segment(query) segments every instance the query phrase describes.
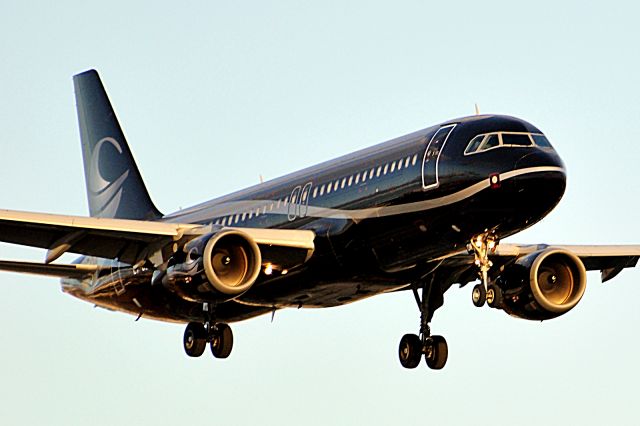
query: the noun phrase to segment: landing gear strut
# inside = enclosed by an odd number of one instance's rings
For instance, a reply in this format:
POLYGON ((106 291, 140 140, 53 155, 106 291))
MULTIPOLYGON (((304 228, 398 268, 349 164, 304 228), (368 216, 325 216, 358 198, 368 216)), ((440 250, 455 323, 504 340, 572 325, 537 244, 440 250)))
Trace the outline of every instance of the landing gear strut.
POLYGON ((209 311, 209 306, 206 302, 203 306, 207 319, 205 323, 191 322, 187 325, 183 339, 183 346, 187 355, 191 357, 199 357, 204 353, 207 343, 209 343, 211 351, 214 357, 223 359, 230 355, 233 345, 233 336, 231 328, 226 323, 217 323, 215 320, 214 310, 209 311))
POLYGON ((473 238, 468 245, 469 253, 475 254, 475 264, 479 269, 479 275, 482 282, 474 286, 472 293, 472 301, 475 306, 480 307, 486 303, 492 307, 498 307, 502 300, 502 293, 500 288, 494 284, 489 282, 489 271, 493 264, 488 258, 489 254, 494 252, 499 242, 497 236, 492 232, 486 232, 473 238))
POLYGON ((444 337, 436 335, 432 336, 429 324, 432 318, 433 313, 438 306, 434 306, 436 297, 442 298, 441 290, 434 288, 435 284, 433 275, 430 283, 424 282, 421 287, 422 289, 422 296, 421 298, 415 285, 412 290, 421 313, 420 330, 419 335, 411 334, 407 334, 402 337, 399 346, 399 356, 400 362, 403 367, 411 369, 416 368, 419 364, 423 353, 427 364, 432 369, 438 370, 443 368, 447 362, 448 354, 448 346, 444 337))

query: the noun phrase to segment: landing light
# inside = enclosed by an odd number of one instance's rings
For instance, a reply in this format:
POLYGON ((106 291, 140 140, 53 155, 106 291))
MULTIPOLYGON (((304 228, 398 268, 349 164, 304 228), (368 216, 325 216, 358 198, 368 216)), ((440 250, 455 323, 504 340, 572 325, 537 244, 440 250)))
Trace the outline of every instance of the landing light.
POLYGON ((267 264, 264 270, 265 275, 272 275, 273 271, 273 266, 270 262, 269 264, 267 264))

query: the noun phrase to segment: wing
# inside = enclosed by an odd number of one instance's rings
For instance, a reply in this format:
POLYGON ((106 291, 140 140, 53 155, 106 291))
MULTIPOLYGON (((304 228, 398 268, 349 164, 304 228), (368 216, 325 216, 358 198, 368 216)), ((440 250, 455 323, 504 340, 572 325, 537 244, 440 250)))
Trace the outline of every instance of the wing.
MULTIPOLYGON (((117 259, 122 262, 133 264, 143 260, 156 258, 176 243, 181 244, 195 237, 209 233, 221 228, 211 225, 188 224, 120 219, 96 218, 0 210, 0 241, 10 243, 48 249, 45 262, 50 263, 66 252, 111 259, 117 259)), ((311 231, 249 228, 237 228, 253 239, 263 251, 263 260, 268 262, 272 259, 287 259, 291 262, 303 263, 313 254, 315 234, 311 231)), ((0 269, 17 270, 18 264, 12 265, 10 261, 7 265, 0 264, 0 269)), ((29 269, 27 264, 23 264, 24 268, 29 269)))
MULTIPOLYGON (((495 271, 503 268, 518 258, 553 247, 568 251, 576 255, 583 263, 587 271, 601 270, 601 278, 602 282, 610 281, 624 269, 636 266, 640 257, 640 245, 552 245, 540 244, 528 245, 501 243, 490 256, 495 271)), ((463 285, 477 278, 477 268, 474 263, 475 258, 465 250, 452 255, 437 259, 441 267, 447 269, 455 281, 463 285)))
POLYGON ((640 245, 555 245, 551 246, 545 245, 532 245, 500 244, 497 248, 494 256, 505 258, 515 258, 536 252, 551 247, 563 249, 572 253, 579 257, 583 263, 587 271, 600 270, 602 283, 615 277, 625 268, 635 267, 640 257, 640 245))

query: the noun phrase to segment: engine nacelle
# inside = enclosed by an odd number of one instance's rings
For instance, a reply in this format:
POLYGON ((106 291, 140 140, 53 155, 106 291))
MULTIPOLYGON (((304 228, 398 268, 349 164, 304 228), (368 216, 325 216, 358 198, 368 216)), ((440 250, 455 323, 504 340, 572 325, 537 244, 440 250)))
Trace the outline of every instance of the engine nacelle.
POLYGON ((214 289, 223 294, 235 297, 247 291, 256 280, 260 272, 262 263, 260 250, 253 239, 239 231, 231 230, 217 233, 207 241, 202 255, 204 270, 209 282, 214 289))
POLYGON ((165 274, 161 278, 162 284, 182 297, 187 300, 199 302, 220 301, 229 300, 237 297, 246 292, 256 281, 260 273, 262 260, 260 249, 252 238, 239 230, 233 229, 205 235, 190 241, 185 245, 182 252, 175 255, 173 264, 168 267, 165 274))
POLYGON ((513 265, 509 266, 501 276, 497 278, 496 283, 503 289, 503 299, 500 307, 510 314, 517 317, 532 320, 545 320, 557 317, 571 310, 581 299, 586 288, 586 270, 581 260, 575 254, 563 249, 549 248, 520 258, 513 265))

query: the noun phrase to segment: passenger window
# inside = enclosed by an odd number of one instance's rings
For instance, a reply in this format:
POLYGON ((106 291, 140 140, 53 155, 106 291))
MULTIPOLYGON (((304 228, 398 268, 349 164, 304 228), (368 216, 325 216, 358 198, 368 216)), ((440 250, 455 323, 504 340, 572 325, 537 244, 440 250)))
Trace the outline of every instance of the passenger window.
POLYGON ((350 176, 347 184, 349 186, 351 186, 353 182, 353 176, 350 176))
POLYGON ((397 169, 398 171, 402 169, 402 162, 403 164, 402 160, 398 160, 397 163, 397 169))
POLYGON ((246 212, 242 214, 242 219, 240 220, 245 221, 247 214, 246 212))
POLYGON ((317 195, 318 189, 319 188, 315 187, 313 192, 313 196, 311 196, 315 199, 317 195))
POLYGON ((332 185, 330 182, 327 186, 327 190, 326 193, 329 194, 330 194, 332 189, 332 185))
POLYGON ((383 175, 386 175, 388 171, 388 164, 389 163, 385 164, 383 171, 383 175))
POLYGON ((359 173, 355 175, 355 184, 357 185, 359 182, 360 177, 360 173, 359 173))
POLYGON ((344 189, 346 184, 346 178, 343 178, 341 184, 341 189, 344 189))
POLYGON ((391 173, 393 173, 395 170, 396 165, 395 161, 391 163, 390 172, 391 173))
POLYGON ((222 219, 222 225, 225 226, 226 226, 226 217, 222 219))
POLYGON ((369 179, 372 179, 374 174, 375 169, 373 168, 372 168, 369 173, 369 179))
POLYGON ((413 165, 411 166, 415 166, 415 165, 417 161, 417 154, 413 156, 411 164, 413 165))
POLYGON ((378 166, 376 174, 376 177, 379 177, 381 173, 382 169, 382 166, 378 166))
POLYGON ((531 146, 532 142, 528 134, 502 133, 502 141, 503 145, 510 146, 531 146))
POLYGON ((406 158, 404 166, 406 169, 408 166, 410 161, 410 157, 409 156, 407 157, 406 158))
POLYGON ((334 192, 337 191, 339 184, 339 180, 336 180, 334 184, 333 190, 334 192))
POLYGON ((324 183, 320 188, 320 195, 321 197, 324 193, 325 187, 324 183))

